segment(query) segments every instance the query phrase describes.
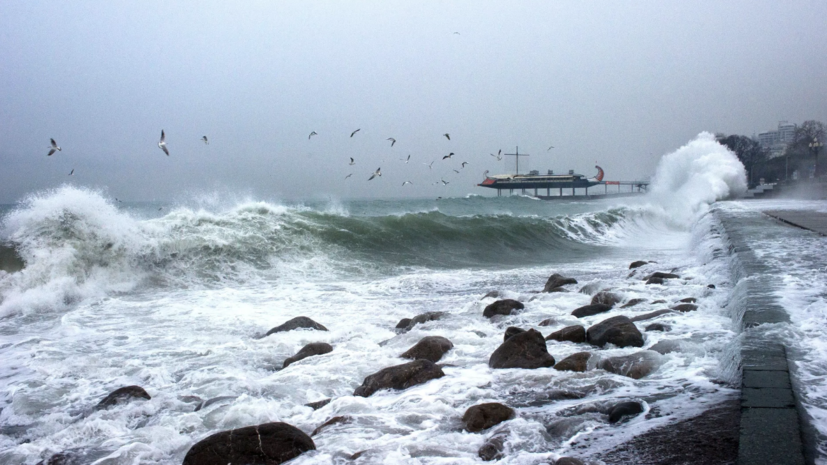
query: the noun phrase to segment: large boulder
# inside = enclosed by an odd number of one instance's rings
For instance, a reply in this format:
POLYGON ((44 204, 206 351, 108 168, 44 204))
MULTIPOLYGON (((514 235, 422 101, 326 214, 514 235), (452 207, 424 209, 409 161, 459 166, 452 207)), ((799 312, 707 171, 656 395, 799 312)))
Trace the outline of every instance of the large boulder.
POLYGON ((118 404, 127 403, 135 399, 143 399, 148 400, 152 398, 142 387, 135 385, 120 388, 114 391, 109 394, 95 406, 95 410, 105 409, 118 404))
POLYGON ((524 305, 520 302, 512 299, 502 299, 504 300, 499 300, 485 307, 483 314, 484 317, 491 318, 496 315, 511 315, 516 310, 520 310, 524 309, 524 305))
POLYGON ((576 317, 579 318, 596 315, 611 310, 612 306, 600 303, 592 304, 580 307, 574 310, 571 314, 576 317))
POLYGON ((687 297, 689 298, 684 298, 680 300, 680 302, 685 303, 695 303, 697 302, 697 298, 693 297, 687 297))
POLYGON ((614 344, 619 347, 642 347, 644 344, 643 336, 632 321, 627 316, 616 316, 598 323, 590 327, 587 331, 587 342, 598 347, 602 347, 608 343, 614 344))
POLYGON ((573 325, 561 329, 548 335, 545 339, 548 340, 553 340, 562 342, 565 341, 577 343, 582 343, 586 341, 586 331, 584 327, 580 325, 573 325))
POLYGON ((678 339, 666 339, 658 342, 650 347, 649 349, 663 355, 673 352, 679 352, 684 350, 687 344, 685 341, 678 339))
POLYGON ((635 261, 630 264, 629 269, 633 269, 638 268, 645 265, 649 263, 648 261, 638 260, 640 261, 635 261))
POLYGON ((387 389, 403 390, 416 385, 421 384, 433 379, 441 378, 444 374, 441 368, 429 360, 420 359, 411 362, 386 368, 365 378, 361 386, 355 390, 354 396, 368 397, 380 390, 387 389))
POLYGON ((549 292, 553 289, 561 287, 565 285, 572 284, 577 284, 577 280, 573 278, 565 277, 557 273, 555 273, 549 277, 544 287, 543 292, 549 292))
POLYGON ((221 432, 211 435, 192 446, 185 456, 182 465, 211 465, 246 464, 277 465, 289 461, 305 452, 316 448, 312 439, 299 429, 283 422, 276 422, 250 426, 221 432))
POLYGON ((632 322, 644 321, 658 317, 665 314, 672 314, 676 311, 669 309, 662 309, 659 310, 635 316, 631 318, 632 322))
POLYGON ((502 422, 514 418, 515 412, 513 409, 503 404, 494 402, 477 405, 468 408, 462 418, 466 430, 473 433, 479 432, 489 428, 502 422))
POLYGON ((397 331, 403 333, 410 331, 414 326, 428 322, 442 319, 448 313, 444 312, 427 312, 422 314, 418 315, 411 319, 402 319, 397 326, 397 331), (408 320, 406 325, 404 327, 400 327, 404 320, 408 320))
POLYGON ((274 333, 283 332, 299 329, 309 329, 323 331, 328 331, 328 329, 322 325, 307 317, 303 316, 299 316, 288 321, 278 326, 273 328, 264 335, 268 336, 274 333))
POLYGON ((552 367, 555 363, 554 358, 548 353, 545 341, 541 333, 533 329, 527 331, 516 335, 508 339, 493 352, 489 360, 489 366, 496 369, 503 368, 518 368, 533 369, 543 367, 552 367))
POLYGON ((591 283, 584 286, 579 290, 580 293, 588 295, 594 295, 598 293, 603 288, 603 284, 599 282, 595 283, 591 283))
POLYGON ((639 379, 644 377, 658 369, 662 362, 662 356, 656 352, 645 350, 628 355, 612 357, 602 360, 598 363, 597 367, 612 373, 635 379, 639 379))
POLYGON ((607 305, 610 307, 614 307, 615 305, 623 300, 622 296, 618 294, 612 292, 606 291, 601 291, 594 295, 591 301, 592 305, 598 304, 602 304, 607 305))
POLYGON ((608 412, 609 418, 609 422, 613 424, 621 420, 623 417, 636 415, 644 411, 643 405, 638 402, 622 402, 611 407, 608 412))
POLYGON ((410 318, 404 318, 399 321, 395 327, 395 330, 399 331, 401 330, 405 330, 411 322, 413 320, 410 318))
POLYGON ((401 355, 401 357, 414 360, 421 359, 428 360, 435 363, 439 361, 446 352, 453 348, 453 344, 446 338, 439 336, 428 336, 423 338, 415 345, 401 355))
POLYGON ((331 398, 327 398, 319 401, 311 402, 303 405, 310 407, 314 410, 317 410, 325 406, 331 402, 332 400, 331 398))
POLYGON ((318 342, 316 343, 311 343, 306 345, 295 355, 286 359, 283 364, 283 368, 287 368, 290 364, 311 356, 325 354, 331 352, 333 349, 331 345, 323 342, 318 342))
POLYGON ((587 364, 592 354, 588 352, 579 352, 566 357, 555 365, 554 368, 559 371, 564 371, 585 372, 588 368, 587 364))
POLYGON ((649 332, 652 331, 658 331, 667 332, 671 330, 671 326, 666 324, 660 323, 654 323, 645 327, 645 331, 649 332))
POLYGON ((561 457, 553 464, 556 465, 585 465, 585 462, 582 461, 576 458, 570 457, 561 457))

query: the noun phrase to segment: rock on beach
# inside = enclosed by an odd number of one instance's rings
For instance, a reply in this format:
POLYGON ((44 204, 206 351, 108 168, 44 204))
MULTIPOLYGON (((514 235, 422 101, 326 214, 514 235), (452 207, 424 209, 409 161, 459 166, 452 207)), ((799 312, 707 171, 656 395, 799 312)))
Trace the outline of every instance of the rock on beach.
POLYGON ((420 359, 412 362, 385 368, 365 378, 361 386, 354 391, 354 396, 368 397, 380 390, 385 389, 403 390, 416 385, 424 383, 431 380, 443 377, 444 373, 441 368, 429 360, 420 359))
POLYGON ((211 435, 192 446, 183 460, 183 465, 225 465, 229 463, 238 464, 258 464, 275 465, 284 463, 310 450, 315 450, 315 445, 312 439, 299 429, 286 423, 276 422, 250 426, 221 432, 211 435))
POLYGON ((544 367, 552 367, 555 363, 554 358, 548 353, 545 341, 541 333, 533 329, 515 335, 504 342, 493 352, 489 360, 489 366, 496 369, 505 368, 515 368, 534 369, 544 367))

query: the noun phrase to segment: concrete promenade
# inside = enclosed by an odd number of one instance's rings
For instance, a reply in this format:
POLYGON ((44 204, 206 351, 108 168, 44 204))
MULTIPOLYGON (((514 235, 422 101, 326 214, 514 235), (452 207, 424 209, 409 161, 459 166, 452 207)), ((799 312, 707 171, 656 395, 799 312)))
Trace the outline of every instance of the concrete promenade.
POLYGON ((803 210, 769 210, 764 213, 778 220, 788 224, 794 226, 816 232, 827 237, 827 213, 823 213, 803 210))
MULTIPOLYGON (((773 334, 773 329, 790 323, 789 315, 778 302, 774 292, 774 274, 763 261, 757 259, 751 248, 751 235, 757 230, 781 226, 757 211, 739 215, 718 211, 716 215, 724 226, 735 261, 732 272, 735 286, 732 308, 734 319, 740 322, 742 333, 741 362, 742 374, 741 413, 738 465, 788 464, 795 465, 813 463, 812 444, 807 445, 807 425, 801 420, 806 414, 800 406, 790 374, 790 364, 787 357, 787 349, 773 334)), ((802 215, 780 215, 788 219, 802 222, 809 213, 802 215)))

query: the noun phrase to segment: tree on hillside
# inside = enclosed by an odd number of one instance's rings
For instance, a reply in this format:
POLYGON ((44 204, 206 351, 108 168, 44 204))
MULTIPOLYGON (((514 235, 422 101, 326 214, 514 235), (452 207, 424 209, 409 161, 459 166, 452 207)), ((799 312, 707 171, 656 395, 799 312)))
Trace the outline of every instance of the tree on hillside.
MULTIPOLYGON (((814 153, 811 148, 811 144, 816 141, 823 142, 827 141, 825 124, 819 121, 812 120, 808 120, 796 128, 792 141, 786 148, 785 156, 800 160, 808 160, 817 161, 813 159, 814 153)), ((823 172, 823 167, 818 169, 823 172)), ((814 173, 817 176, 821 173, 814 173)))
POLYGON ((718 142, 725 146, 735 153, 746 169, 748 176, 748 183, 750 186, 754 185, 753 180, 753 175, 756 168, 765 162, 767 158, 767 154, 758 141, 743 135, 733 135, 725 136, 720 133, 717 137, 718 142))

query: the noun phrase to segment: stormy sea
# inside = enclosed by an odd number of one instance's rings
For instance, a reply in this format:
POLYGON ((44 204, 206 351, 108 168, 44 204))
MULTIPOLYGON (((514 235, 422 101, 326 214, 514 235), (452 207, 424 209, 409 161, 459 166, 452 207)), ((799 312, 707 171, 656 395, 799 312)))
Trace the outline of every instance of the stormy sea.
POLYGON ((315 447, 290 461, 298 464, 356 463, 457 464, 480 462, 480 450, 496 436, 500 464, 542 464, 567 456, 600 464, 600 457, 636 437, 697 416, 739 397, 738 333, 731 305, 733 290, 727 242, 713 210, 746 187, 742 164, 707 133, 662 158, 647 194, 619 199, 542 201, 527 196, 397 200, 270 201, 206 196, 178 203, 119 203, 105 192, 70 185, 31 194, 17 204, 0 207, 0 241, 22 258, 25 268, 0 274, 0 463, 33 465, 56 456, 72 464, 180 464, 192 445, 216 432, 273 422, 285 422, 312 436, 315 447), (547 335, 569 326, 589 327, 620 314, 634 319, 643 339, 643 347, 546 340, 547 351, 557 363, 576 353, 589 352, 582 370, 493 368, 488 363, 510 326, 547 335), (381 389, 367 397, 354 394, 368 375, 410 361, 399 356, 427 336, 444 336, 452 346, 437 362, 444 375, 404 389, 381 389), (495 401, 514 409, 510 419, 479 432, 469 432, 462 418, 468 407, 495 401), (100 401, 120 387, 140 385, 148 395, 101 408, 100 401), (600 291, 618 300, 610 310, 577 318, 571 311, 590 304, 600 291), (505 298, 520 301, 524 308, 490 318, 483 315, 487 306, 505 298), (302 315, 327 329, 269 330, 302 315), (309 343, 328 343, 333 350, 284 364, 309 343), (641 407, 622 418, 610 418, 611 407, 628 401, 641 407), (542 292, 553 274, 577 280, 551 292, 542 292), (400 320, 432 312, 438 316, 398 328, 400 320), (657 271, 668 276, 647 281, 657 271), (630 270, 632 261, 648 262, 630 270))

